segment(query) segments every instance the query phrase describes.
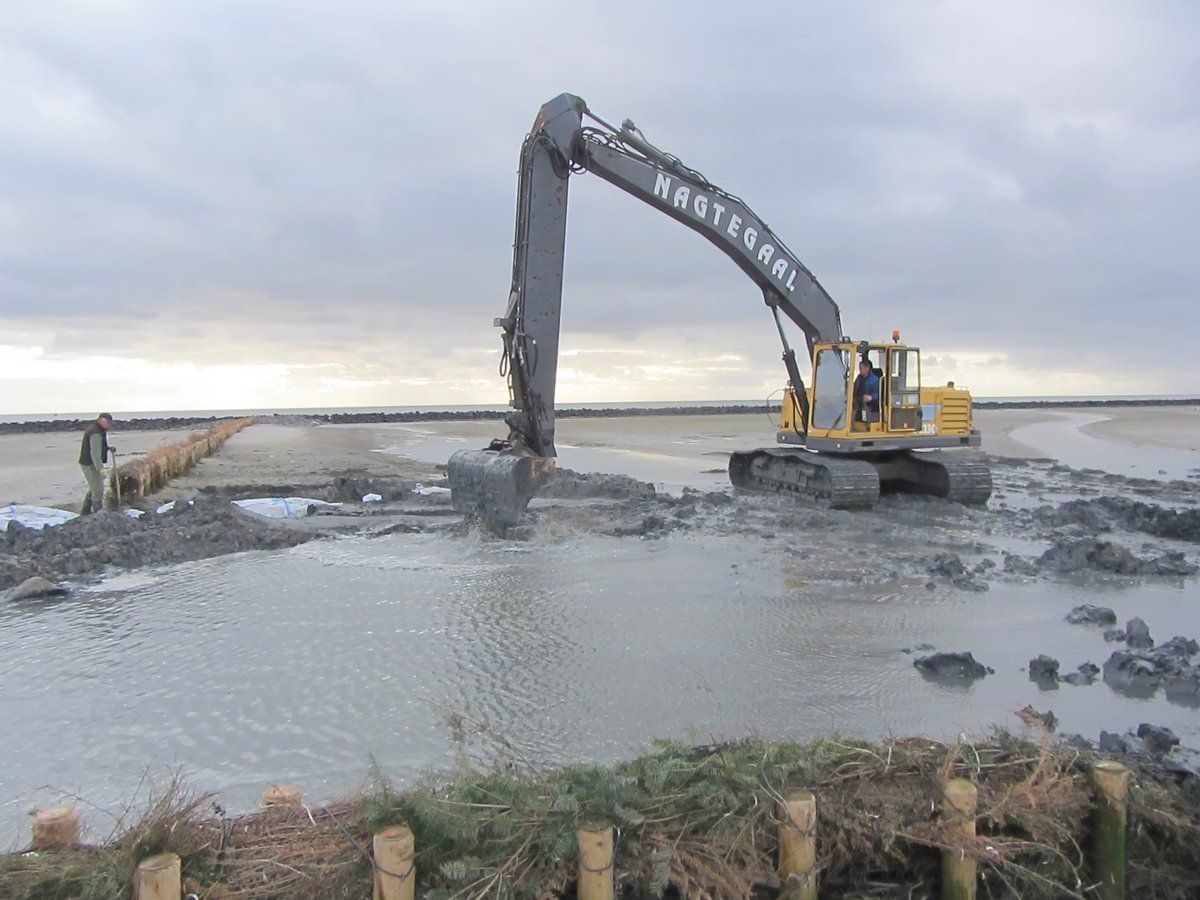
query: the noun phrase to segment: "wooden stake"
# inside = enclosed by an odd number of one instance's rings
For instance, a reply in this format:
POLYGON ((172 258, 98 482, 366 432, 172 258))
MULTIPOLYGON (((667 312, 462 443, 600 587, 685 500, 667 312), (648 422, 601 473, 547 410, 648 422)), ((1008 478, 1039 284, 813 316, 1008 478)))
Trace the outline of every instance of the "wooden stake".
POLYGON ((1097 883, 1097 896, 1103 900, 1121 900, 1125 897, 1127 798, 1129 782, 1129 772, 1126 766, 1117 761, 1105 760, 1096 763, 1092 772, 1092 780, 1097 793, 1094 820, 1093 855, 1094 877, 1097 883))
POLYGON ((613 830, 611 826, 598 823, 584 823, 576 830, 579 850, 577 900, 614 900, 615 856, 613 830))
POLYGON ((782 884, 783 895, 791 900, 816 900, 818 893, 816 866, 816 844, 817 808, 815 795, 811 791, 793 790, 786 795, 783 814, 779 829, 779 859, 778 874, 782 884))
POLYGON ((293 785, 276 785, 272 784, 264 791, 261 798, 261 802, 264 807, 279 806, 300 806, 302 802, 302 795, 299 789, 293 785))
MULTIPOLYGON (((945 783, 943 790, 942 812, 946 827, 945 834, 948 842, 952 843, 957 839, 972 839, 976 836, 975 816, 977 805, 977 787, 967 779, 951 779, 945 783)), ((943 850, 942 855, 941 875, 943 900, 975 900, 977 885, 977 864, 974 858, 967 856, 962 850, 943 850)))
POLYGON ((416 875, 414 860, 415 846, 413 834, 407 825, 393 825, 375 834, 373 842, 374 868, 373 900, 414 900, 416 875))
POLYGON ((81 841, 81 830, 79 814, 73 807, 54 807, 40 810, 35 815, 31 848, 35 850, 64 849, 78 846, 81 841))
POLYGON ((164 853, 144 859, 138 864, 134 877, 133 900, 182 900, 182 878, 180 857, 172 853, 164 853))

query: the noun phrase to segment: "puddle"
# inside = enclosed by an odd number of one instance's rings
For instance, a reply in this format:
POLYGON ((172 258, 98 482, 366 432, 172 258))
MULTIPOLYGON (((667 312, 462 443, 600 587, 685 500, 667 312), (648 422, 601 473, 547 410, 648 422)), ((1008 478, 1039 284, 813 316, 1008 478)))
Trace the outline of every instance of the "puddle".
POLYGON ((1111 605, 1121 620, 1140 614, 1157 639, 1200 633, 1200 609, 1193 585, 1165 580, 1124 588, 996 581, 981 595, 904 581, 872 588, 820 579, 766 542, 693 533, 646 541, 578 536, 554 543, 520 545, 428 535, 351 538, 204 561, 158 572, 148 582, 126 577, 81 597, 30 611, 0 610, 0 702, 5 764, 0 770, 0 840, 15 839, 41 785, 55 785, 113 810, 133 793, 141 772, 183 767, 197 787, 224 790, 227 806, 247 806, 269 781, 295 781, 314 800, 327 799, 357 786, 372 756, 397 777, 453 763, 443 704, 481 717, 536 759, 550 762, 623 759, 659 736, 704 741, 748 735, 805 739, 834 731, 863 736, 918 734, 949 738, 999 722, 1018 727, 1012 711, 1028 703, 1056 712, 1064 731, 1124 730, 1144 721, 1170 726, 1188 744, 1200 741, 1197 711, 1164 700, 1124 697, 1102 683, 1043 693, 1020 671, 1031 657, 1048 652, 1062 661, 1064 674, 1086 660, 1102 665, 1113 648, 1096 629, 1067 625, 1061 618, 1083 601, 1111 605), (925 681, 900 649, 923 641, 943 650, 970 650, 997 673, 969 687, 925 681))
POLYGON ((1013 429, 1010 436, 1015 441, 1038 450, 1066 465, 1079 469, 1090 468, 1127 476, 1162 480, 1185 479, 1192 477, 1200 463, 1200 454, 1188 451, 1134 445, 1095 437, 1082 431, 1085 426, 1106 420, 1111 416, 1088 413, 1056 413, 1056 420, 1027 425, 1013 429))
MULTIPOLYGON (((627 475, 641 481, 649 482, 662 492, 678 495, 685 486, 701 490, 718 490, 727 488, 729 484, 726 466, 728 452, 717 454, 700 450, 706 445, 698 438, 670 442, 680 452, 666 453, 599 445, 594 443, 574 444, 557 440, 557 465, 581 472, 627 475)), ((426 429, 405 429, 412 437, 396 445, 382 448, 381 452, 399 454, 425 462, 445 463, 453 453, 466 449, 479 449, 487 443, 474 438, 437 434, 426 429)))

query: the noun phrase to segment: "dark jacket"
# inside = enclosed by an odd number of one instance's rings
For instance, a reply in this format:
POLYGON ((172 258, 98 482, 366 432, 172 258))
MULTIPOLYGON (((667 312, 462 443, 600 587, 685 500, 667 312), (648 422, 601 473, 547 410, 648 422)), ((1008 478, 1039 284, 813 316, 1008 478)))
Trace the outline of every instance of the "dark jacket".
POLYGON ((856 378, 854 386, 854 404, 856 409, 863 409, 863 395, 869 395, 873 398, 866 407, 867 411, 874 413, 879 412, 879 378, 873 371, 864 376, 860 374, 856 378))
POLYGON ((107 432, 96 422, 92 422, 85 431, 82 438, 79 462, 80 466, 88 466, 101 467, 107 460, 109 453, 109 448, 107 442, 107 432), (101 456, 98 461, 93 458, 97 450, 101 456), (99 438, 98 444, 92 440, 97 437, 99 438))

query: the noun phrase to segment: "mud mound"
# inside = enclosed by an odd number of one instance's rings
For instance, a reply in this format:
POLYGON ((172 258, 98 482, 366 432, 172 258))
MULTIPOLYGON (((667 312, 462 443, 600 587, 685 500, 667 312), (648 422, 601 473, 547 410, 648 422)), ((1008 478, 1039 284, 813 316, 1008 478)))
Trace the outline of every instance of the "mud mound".
POLYGON ((1200 509, 1174 509, 1123 497, 1105 497, 1072 500, 1055 507, 1042 507, 1034 513, 1038 519, 1051 526, 1080 525, 1093 531, 1105 531, 1117 527, 1165 538, 1200 543, 1200 509))
POLYGON ((632 499, 651 498, 657 495, 654 486, 625 475, 594 473, 579 473, 563 467, 554 471, 548 481, 537 492, 537 497, 553 499, 605 498, 612 499, 632 499))
POLYGON ((976 660, 971 652, 941 652, 917 658, 912 662, 924 675, 940 679, 976 680, 994 672, 976 660))
POLYGON ((1116 614, 1111 608, 1089 604, 1083 604, 1072 609, 1065 618, 1066 623, 1075 624, 1105 625, 1116 624, 1116 614))
POLYGON ((110 511, 76 519, 59 526, 38 531, 10 527, 0 538, 0 590, 17 584, 35 575, 54 581, 75 577, 98 574, 107 570, 169 564, 256 549, 282 549, 310 540, 314 535, 297 532, 268 523, 225 502, 200 500, 193 506, 179 504, 176 510, 162 515, 148 514, 136 519, 110 511))
POLYGON ((1126 575, 1188 575, 1197 572, 1197 567, 1189 563, 1181 553, 1169 552, 1153 558, 1137 557, 1126 548, 1110 542, 1087 538, 1075 540, 1059 540, 1038 559, 1037 564, 1042 569, 1062 573, 1076 572, 1088 569, 1126 575))
POLYGON ((236 500, 263 497, 302 496, 331 502, 358 503, 368 493, 377 493, 386 501, 410 498, 414 482, 395 477, 348 474, 335 477, 331 482, 320 478, 283 484, 255 483, 216 485, 207 485, 198 490, 201 495, 228 500, 236 500))

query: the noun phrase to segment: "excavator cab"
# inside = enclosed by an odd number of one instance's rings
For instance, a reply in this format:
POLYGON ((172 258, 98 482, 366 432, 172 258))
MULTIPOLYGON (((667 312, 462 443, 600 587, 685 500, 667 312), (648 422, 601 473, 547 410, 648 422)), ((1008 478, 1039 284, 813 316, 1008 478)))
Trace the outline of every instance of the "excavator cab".
POLYGON ((920 350, 895 341, 891 344, 859 342, 818 343, 814 346, 812 384, 805 393, 808 409, 807 430, 800 400, 791 386, 786 387, 778 438, 780 443, 805 445, 810 448, 845 452, 938 447, 979 446, 980 437, 973 427, 970 393, 950 386, 929 388, 922 385, 920 350), (878 396, 873 403, 862 403, 856 385, 860 361, 868 361, 878 380, 878 396))

